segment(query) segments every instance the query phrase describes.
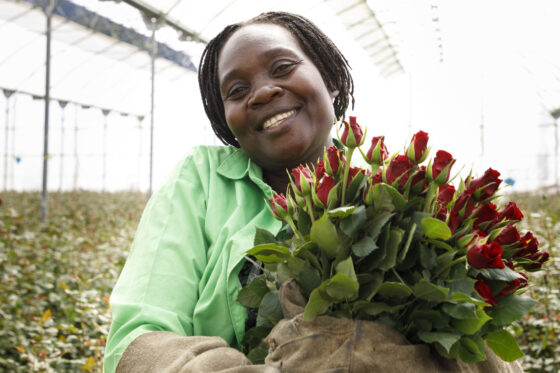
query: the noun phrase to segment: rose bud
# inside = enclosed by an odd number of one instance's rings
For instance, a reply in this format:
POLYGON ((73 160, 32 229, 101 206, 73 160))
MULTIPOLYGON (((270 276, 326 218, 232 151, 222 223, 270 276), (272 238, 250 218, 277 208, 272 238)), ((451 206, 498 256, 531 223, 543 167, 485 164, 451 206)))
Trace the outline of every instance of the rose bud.
POLYGON ((315 170, 315 177, 318 182, 321 178, 322 178, 325 173, 325 168, 324 163, 325 162, 321 161, 320 162, 319 161, 315 170))
POLYGON ((303 165, 299 165, 298 167, 292 170, 292 174, 293 180, 295 184, 295 188, 296 193, 298 192, 303 195, 310 195, 311 186, 314 181, 311 172, 308 167, 304 167, 303 165))
POLYGON ((520 239, 521 239, 518 231, 516 227, 510 224, 509 224, 504 227, 496 237, 494 241, 498 242, 502 246, 514 244, 516 243, 521 244, 520 239))
POLYGON ((472 197, 472 191, 466 189, 456 200, 453 206, 452 211, 457 213, 461 218, 468 218, 471 214, 474 208, 474 201, 472 197))
POLYGON ((439 150, 436 154, 432 164, 428 166, 426 174, 429 181, 434 181, 438 186, 442 186, 446 184, 449 179, 451 167, 455 163, 455 159, 453 159, 451 154, 443 150, 439 150))
POLYGON ((533 271, 540 270, 543 264, 549 260, 549 253, 547 252, 537 252, 527 257, 530 260, 534 262, 527 266, 523 266, 529 270, 533 271))
POLYGON ((411 185, 411 191, 416 194, 419 194, 425 191, 425 189, 427 186, 427 181, 425 177, 426 167, 427 166, 422 165, 418 167, 418 168, 414 173, 412 178, 411 185))
POLYGON ((444 207, 448 206, 447 205, 452 199, 455 193, 455 187, 452 185, 443 185, 438 188, 438 192, 437 199, 438 203, 444 207))
POLYGON ((384 136, 379 136, 377 137, 373 137, 371 141, 371 146, 366 155, 366 161, 370 164, 377 165, 381 165, 388 157, 388 151, 384 143, 384 136))
POLYGON ((428 153, 427 149, 428 135, 426 132, 420 131, 413 135, 411 142, 407 150, 407 156, 410 161, 416 164, 420 163, 424 161, 428 153))
POLYGON ((529 231, 525 233, 525 234, 520 240, 523 246, 523 248, 515 253, 514 253, 513 257, 521 257, 535 253, 538 251, 538 247, 539 243, 537 239, 532 233, 532 232, 529 231))
POLYGON ((476 228, 484 229, 497 219, 498 213, 494 204, 490 203, 487 203, 477 208, 474 214, 475 219, 473 225, 476 228))
POLYGON ((481 297, 485 299, 486 303, 490 305, 495 306, 498 304, 497 299, 492 295, 492 291, 489 285, 481 279, 478 279, 474 286, 474 288, 481 297))
POLYGON ((499 221, 501 221, 505 219, 510 220, 517 221, 522 220, 523 216, 522 212, 518 209, 517 205, 513 202, 509 202, 501 211, 500 209, 497 219, 499 221))
POLYGON ((483 243, 477 243, 471 248, 467 251, 467 259, 470 265, 475 268, 479 269, 484 268, 504 268, 505 266, 503 262, 501 257, 503 253, 502 246, 501 248, 500 244, 495 241, 489 244, 483 243))
POLYGON ((282 194, 278 194, 274 193, 272 198, 268 200, 272 209, 272 212, 275 217, 280 220, 283 220, 289 213, 286 197, 282 194))
POLYGON ((405 155, 398 155, 392 159, 391 159, 390 163, 386 170, 385 176, 387 184, 392 185, 398 178, 398 184, 401 188, 405 185, 408 178, 408 171, 411 169, 412 165, 405 155))
POLYGON ((524 278, 518 278, 512 281, 510 281, 506 287, 500 291, 499 296, 505 296, 519 289, 527 286, 528 284, 528 277, 523 273, 518 273, 524 278))
POLYGON ((336 204, 337 200, 337 190, 336 186, 337 182, 332 176, 327 175, 321 179, 318 185, 316 194, 317 198, 316 202, 320 207, 330 209, 336 204))
POLYGON ((364 202, 368 205, 372 205, 373 203, 373 186, 377 184, 382 182, 382 169, 378 169, 378 170, 377 174, 371 177, 370 178, 366 187, 366 190, 364 194, 364 202))
POLYGON ((498 188, 502 180, 498 178, 501 174, 497 171, 490 168, 485 171, 484 175, 478 178, 471 180, 469 184, 469 189, 473 191, 473 195, 476 201, 484 200, 492 196, 498 188))
POLYGON ((343 120, 344 127, 344 131, 340 141, 348 148, 354 148, 362 145, 363 141, 363 133, 361 128, 356 121, 356 117, 350 115, 349 119, 349 123, 343 120))
POLYGON ((339 170, 342 169, 345 164, 345 158, 342 150, 337 148, 336 146, 332 146, 328 148, 326 153, 324 157, 324 163, 326 172, 332 176, 336 176, 339 170))
POLYGON ((347 187, 349 187, 352 182, 361 171, 362 175, 365 175, 365 170, 358 167, 351 167, 349 170, 349 172, 347 182, 347 187))

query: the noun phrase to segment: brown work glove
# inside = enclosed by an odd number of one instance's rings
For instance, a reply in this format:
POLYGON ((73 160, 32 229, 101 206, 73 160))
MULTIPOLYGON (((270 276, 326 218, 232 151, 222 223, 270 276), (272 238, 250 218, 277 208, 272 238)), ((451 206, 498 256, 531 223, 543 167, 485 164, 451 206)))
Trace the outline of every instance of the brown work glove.
POLYGON ((304 322, 302 313, 304 301, 296 282, 288 280, 281 288, 280 299, 286 319, 280 321, 266 338, 265 343, 269 348, 269 353, 265 360, 265 364, 277 367, 281 372, 292 373, 307 372, 322 373, 410 372, 421 373, 454 372, 471 373, 492 373, 496 372, 513 373, 523 372, 518 363, 505 363, 486 347, 487 361, 474 364, 467 364, 461 361, 445 359, 435 352, 426 344, 411 345, 404 336, 395 330, 379 323, 322 316, 316 318, 314 322, 304 322))
POLYGON ((206 337, 202 336, 184 337, 174 333, 161 331, 144 334, 136 338, 128 347, 123 354, 116 369, 116 373, 240 373, 280 373, 276 368, 264 365, 254 365, 239 351, 230 347, 221 337, 206 337))

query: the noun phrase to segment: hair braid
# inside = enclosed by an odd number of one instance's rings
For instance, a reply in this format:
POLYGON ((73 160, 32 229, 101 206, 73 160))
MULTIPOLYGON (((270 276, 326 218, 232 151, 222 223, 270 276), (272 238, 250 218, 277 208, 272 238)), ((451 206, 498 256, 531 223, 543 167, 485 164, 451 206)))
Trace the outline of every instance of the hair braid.
POLYGON ((301 16, 285 12, 266 12, 245 22, 229 25, 213 39, 208 43, 201 58, 198 77, 201 95, 205 111, 217 136, 223 143, 239 147, 239 144, 227 125, 219 86, 218 67, 219 54, 224 45, 234 32, 245 25, 254 24, 273 24, 281 26, 288 30, 295 38, 319 71, 327 87, 331 91, 339 90, 333 104, 336 118, 340 119, 344 114, 351 100, 352 108, 354 104, 354 87, 349 64, 345 57, 328 37, 310 21, 301 16))

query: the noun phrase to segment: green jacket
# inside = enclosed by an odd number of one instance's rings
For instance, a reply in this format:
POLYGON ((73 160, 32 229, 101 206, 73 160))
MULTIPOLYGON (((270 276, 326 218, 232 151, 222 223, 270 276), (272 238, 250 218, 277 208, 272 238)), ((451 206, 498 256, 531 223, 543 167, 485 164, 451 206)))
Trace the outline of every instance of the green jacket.
POLYGON ((266 206, 266 200, 272 197, 272 189, 263 181, 261 168, 250 160, 243 150, 230 147, 199 146, 177 166, 168 182, 149 201, 140 222, 126 263, 111 296, 112 323, 105 352, 104 372, 113 373, 123 352, 136 337, 149 331, 170 331, 185 336, 220 336, 234 347, 243 339, 247 311, 235 300, 241 287, 238 276, 244 262, 244 252, 252 247, 256 226, 275 232, 281 228, 281 222, 273 218, 266 206))

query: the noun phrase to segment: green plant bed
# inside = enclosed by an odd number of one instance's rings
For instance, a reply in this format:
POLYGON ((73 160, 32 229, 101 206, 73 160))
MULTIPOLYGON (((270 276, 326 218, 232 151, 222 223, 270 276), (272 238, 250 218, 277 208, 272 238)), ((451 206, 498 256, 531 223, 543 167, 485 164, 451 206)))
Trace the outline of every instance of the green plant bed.
POLYGON ((110 323, 109 295, 123 265, 138 221, 146 201, 146 195, 139 193, 99 193, 79 191, 49 194, 48 205, 49 216, 45 223, 40 223, 40 193, 1 193, 0 218, 0 370, 12 372, 66 372, 101 371, 105 341, 110 323))
POLYGON ((560 372, 560 366, 560 251, 557 245, 560 234, 560 225, 558 219, 560 212, 560 195, 547 195, 538 193, 518 194, 507 196, 517 201, 526 216, 523 222, 525 228, 530 229, 538 238, 541 250, 549 252, 552 261, 542 268, 545 270, 533 276, 532 287, 528 290, 531 294, 531 298, 539 300, 528 315, 512 326, 514 333, 522 350, 526 355, 521 362, 525 372, 560 372))

